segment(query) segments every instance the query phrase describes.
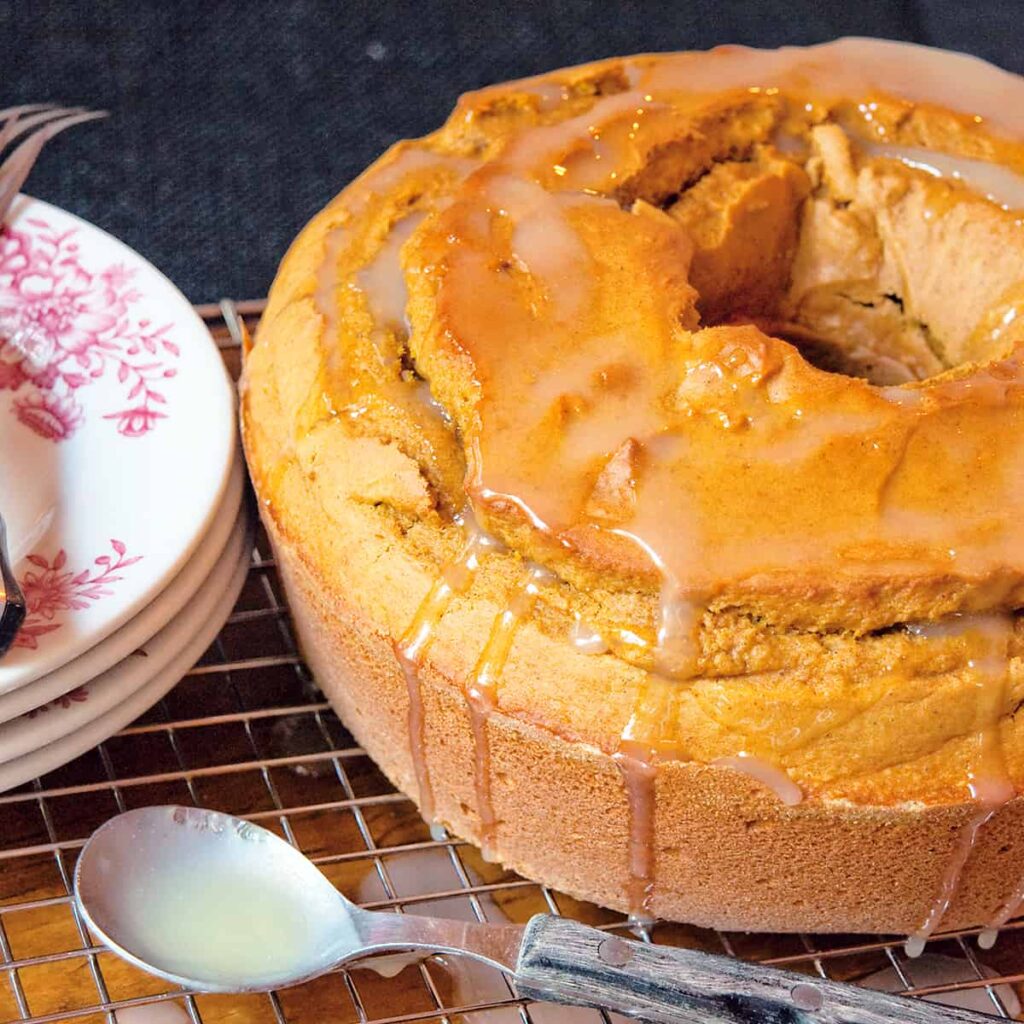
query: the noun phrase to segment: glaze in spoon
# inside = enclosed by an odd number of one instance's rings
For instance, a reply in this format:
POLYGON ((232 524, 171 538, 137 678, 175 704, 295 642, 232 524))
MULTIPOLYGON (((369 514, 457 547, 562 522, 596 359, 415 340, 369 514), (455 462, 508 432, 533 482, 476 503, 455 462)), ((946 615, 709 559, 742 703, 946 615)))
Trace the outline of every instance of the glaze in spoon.
POLYGON ((341 895, 303 854, 267 830, 229 815, 185 807, 149 807, 116 816, 94 833, 80 853, 75 874, 75 901, 90 929, 112 950, 140 968, 195 991, 246 992, 285 987, 374 954, 408 952, 464 954, 511 974, 520 996, 571 1004, 603 1007, 664 1024, 738 1024, 758 1019, 794 1024, 981 1024, 990 1018, 972 1012, 930 1004, 700 952, 633 942, 562 918, 538 914, 524 926, 483 924, 362 910, 341 895))

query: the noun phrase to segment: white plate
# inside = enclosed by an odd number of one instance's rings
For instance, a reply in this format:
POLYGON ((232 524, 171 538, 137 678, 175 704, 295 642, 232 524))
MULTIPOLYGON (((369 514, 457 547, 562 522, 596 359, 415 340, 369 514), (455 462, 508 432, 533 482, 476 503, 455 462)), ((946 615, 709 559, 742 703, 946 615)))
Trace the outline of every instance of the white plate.
POLYGON ((26 588, 30 611, 19 645, 0 662, 0 694, 48 673, 100 642, 147 605, 178 573, 205 534, 226 487, 236 446, 234 392, 210 334, 182 294, 145 260, 106 233, 46 203, 22 196, 15 204, 0 240, 0 332, 7 340, 0 348, 0 503, 16 574, 26 588))
POLYGON ((0 792, 22 784, 59 767, 105 740, 136 719, 156 703, 178 683, 215 638, 220 627, 231 613, 249 571, 248 552, 240 561, 210 620, 166 667, 112 710, 90 722, 80 729, 24 756, 0 765, 0 792))
POLYGON ((222 597, 240 562, 251 553, 251 534, 248 529, 248 510, 242 508, 221 557, 181 612, 125 659, 92 680, 49 703, 0 725, 0 764, 22 757, 80 729, 128 700, 168 664, 198 635, 214 625, 218 630, 224 622, 214 614, 222 605, 222 597))
POLYGON ((241 459, 237 457, 227 490, 209 531, 184 567, 165 589, 137 615, 99 644, 50 673, 0 696, 0 723, 6 722, 46 703, 89 681, 130 655, 173 619, 202 585, 223 552, 237 520, 242 495, 244 471, 241 459))

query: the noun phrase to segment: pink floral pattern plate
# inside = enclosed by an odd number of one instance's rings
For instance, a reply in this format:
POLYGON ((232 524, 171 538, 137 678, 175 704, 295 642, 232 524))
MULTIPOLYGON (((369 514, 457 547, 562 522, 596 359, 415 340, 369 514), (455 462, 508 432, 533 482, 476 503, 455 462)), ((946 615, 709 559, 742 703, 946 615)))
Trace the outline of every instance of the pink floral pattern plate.
POLYGON ((94 681, 83 693, 30 718, 23 717, 0 728, 8 731, 0 745, 0 792, 55 769, 109 737, 157 703, 185 674, 214 639, 233 608, 247 576, 251 533, 235 532, 232 558, 227 556, 219 562, 190 605, 144 646, 148 657, 130 657, 94 681), (22 752, 16 756, 7 756, 14 748, 22 752))
POLYGON ((207 534, 181 571, 145 608, 105 639, 77 657, 25 686, 0 695, 0 724, 43 706, 59 707, 67 694, 77 688, 88 690, 89 684, 97 677, 138 650, 190 603, 219 560, 224 556, 228 539, 236 529, 242 500, 245 474, 244 463, 239 455, 233 468, 225 497, 207 534))
POLYGON ((185 298, 155 268, 114 238, 76 217, 40 201, 21 196, 0 232, 0 501, 16 571, 28 598, 29 614, 14 649, 0 662, 0 695, 16 689, 67 663, 123 625, 170 582, 202 539, 221 500, 236 449, 234 392, 212 338, 185 298))
POLYGON ((127 263, 91 259, 88 242, 80 226, 63 224, 42 213, 23 216, 0 230, 0 388, 13 396, 12 408, 20 423, 56 444, 73 436, 86 422, 81 390, 112 376, 119 385, 103 418, 112 421, 124 437, 142 437, 169 415, 167 383, 177 376, 181 349, 174 339, 174 322, 156 323, 137 311, 144 297, 138 286, 139 268, 127 263))
POLYGON ((176 656, 214 616, 217 609, 223 610, 216 624, 219 629, 231 608, 224 609, 223 595, 244 557, 249 518, 244 511, 236 521, 221 558, 217 560, 189 603, 156 634, 148 638, 134 651, 111 668, 85 683, 72 698, 70 693, 0 725, 0 764, 30 753, 60 737, 81 728, 87 722, 123 703, 176 656))

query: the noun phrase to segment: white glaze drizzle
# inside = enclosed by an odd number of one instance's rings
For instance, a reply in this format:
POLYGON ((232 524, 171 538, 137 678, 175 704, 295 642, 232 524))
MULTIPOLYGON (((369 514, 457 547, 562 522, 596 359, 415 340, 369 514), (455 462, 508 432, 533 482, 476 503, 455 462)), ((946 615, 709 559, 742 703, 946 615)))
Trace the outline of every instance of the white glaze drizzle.
MULTIPOLYGON (((654 860, 653 837, 655 833, 655 786, 657 770, 652 758, 645 756, 634 756, 622 748, 612 756, 621 773, 628 805, 628 841, 627 852, 628 886, 626 897, 631 919, 645 917, 651 906, 654 894, 654 860)), ((630 729, 624 730, 622 747, 628 747, 630 729)))
POLYGON ((977 736, 978 755, 968 773, 967 784, 968 791, 977 808, 961 829, 933 900, 920 927, 907 939, 906 948, 908 956, 919 956, 929 938, 941 923, 956 895, 963 872, 976 845, 980 831, 1005 804, 1015 797, 1016 789, 1008 776, 1001 744, 999 725, 1004 709, 1009 677, 1009 643, 1013 628, 1013 617, 1008 614, 993 613, 978 615, 958 615, 934 623, 913 623, 906 626, 909 632, 928 641, 965 639, 968 644, 975 643, 980 647, 966 661, 966 668, 974 673, 979 695, 977 703, 980 721, 977 736))
POLYGON ((487 726, 488 718, 498 705, 498 688, 518 627, 531 616, 542 588, 554 584, 558 578, 546 568, 536 563, 530 563, 525 583, 512 595, 507 605, 496 617, 486 644, 464 688, 474 741, 474 785, 481 836, 480 846, 482 855, 489 860, 494 858, 493 846, 497 822, 492 799, 490 741, 487 726))
POLYGON ((500 548, 500 544, 479 527, 470 511, 457 518, 466 536, 465 545, 457 558, 443 567, 420 604, 409 626, 393 648, 406 682, 408 697, 407 725, 410 754, 417 785, 420 811, 425 820, 432 825, 434 820, 434 798, 425 751, 425 735, 426 725, 420 674, 423 660, 439 623, 454 597, 468 589, 485 555, 500 548))
MULTIPOLYGON (((342 332, 337 292, 342 283, 338 265, 350 232, 349 223, 364 213, 371 200, 415 172, 435 168, 445 168, 465 177, 480 165, 478 161, 409 147, 383 167, 374 166, 350 187, 347 208, 339 214, 340 223, 328 229, 324 237, 324 255, 316 270, 313 306, 324 320, 324 338, 337 338, 342 332)), ((399 257, 401 246, 425 215, 424 211, 415 211, 398 222, 397 237, 386 239, 377 259, 356 276, 367 295, 376 324, 373 335, 375 346, 385 365, 393 364, 383 352, 381 331, 391 325, 395 308, 401 306, 400 320, 405 308, 405 286, 400 274, 399 257)), ((445 423, 447 417, 419 381, 412 383, 400 393, 402 399, 413 398, 407 405, 415 416, 418 407, 423 422, 445 423)), ((357 402, 335 410, 328 388, 318 379, 307 401, 322 405, 321 414, 334 415, 340 412, 355 420, 366 412, 366 406, 357 402)), ((337 374, 342 346, 330 344, 322 347, 327 380, 332 380, 337 374)), ((401 384, 384 385, 394 393, 401 384)))
POLYGON ((710 763, 715 766, 728 768, 746 775, 767 788, 786 806, 796 806, 803 801, 803 791, 784 771, 764 760, 741 751, 737 755, 717 758, 710 763))
POLYGON ((568 95, 566 87, 557 82, 541 80, 531 84, 522 91, 537 98, 537 109, 542 112, 547 112, 558 108, 568 95))
POLYGON ((331 229, 325 236, 324 247, 324 256, 317 270, 316 277, 316 287, 313 298, 315 307, 325 321, 325 334, 329 337, 336 337, 340 329, 336 294, 339 284, 338 264, 348 233, 344 224, 331 229))
MULTIPOLYGON (((364 211, 370 199, 392 187, 407 175, 429 167, 446 166, 467 175, 477 166, 476 162, 410 147, 383 168, 374 168, 361 178, 348 205, 348 216, 356 216, 364 211)), ((315 308, 326 319, 326 336, 336 338, 340 329, 336 291, 340 284, 338 264, 347 233, 345 220, 340 224, 329 229, 325 236, 324 256, 317 270, 314 297, 315 308)))
POLYGON ((627 92, 600 98, 584 113, 556 124, 536 127, 516 138, 510 145, 504 156, 505 161, 513 167, 526 170, 539 166, 554 166, 555 155, 575 148, 586 155, 586 162, 570 174, 564 166, 561 173, 565 181, 578 188, 591 187, 599 177, 607 177, 610 172, 601 166, 602 149, 594 144, 600 142, 600 135, 595 139, 595 124, 604 119, 637 110, 643 110, 649 103, 641 92, 627 92))
POLYGON ((962 872, 974 848, 980 828, 989 821, 1001 804, 985 806, 972 816, 960 832, 951 857, 944 871, 938 892, 921 926, 906 940, 905 951, 910 958, 920 956, 928 940, 940 923, 956 894, 962 872))
POLYGON ((655 885, 654 839, 655 830, 657 766, 660 760, 680 758, 681 751, 674 746, 666 747, 659 740, 668 719, 673 688, 696 673, 699 651, 698 634, 701 606, 684 594, 653 550, 635 536, 621 531, 642 545, 663 572, 663 583, 659 604, 659 620, 653 670, 641 686, 630 718, 622 732, 618 749, 612 757, 622 775, 628 808, 628 908, 631 915, 645 916, 651 911, 655 885))
POLYGON ((1016 915, 1024 902, 1024 879, 1021 879, 1012 893, 993 916, 979 934, 978 939, 978 944, 981 948, 988 949, 994 945, 1000 929, 1012 918, 1016 915))
POLYGON ((1020 78, 975 57, 900 42, 853 37, 806 48, 785 47, 775 50, 761 50, 738 46, 720 47, 708 53, 691 52, 666 55, 639 77, 638 88, 654 93, 663 89, 705 94, 744 87, 763 94, 796 81, 810 92, 826 96, 862 97, 874 91, 955 110, 982 120, 1011 137, 1024 136, 1024 108, 1020 78))
POLYGON ((655 661, 655 672, 664 677, 676 679, 692 678, 698 670, 700 622, 704 609, 703 603, 684 592, 674 580, 668 578, 662 587, 659 605, 659 623, 655 661))
POLYGON ((576 314, 589 295, 586 270, 589 263, 589 256, 578 235, 566 218, 566 210, 580 199, 576 197, 552 194, 534 182, 510 175, 501 175, 488 182, 486 194, 493 213, 512 222, 512 255, 514 260, 544 288, 558 318, 567 323, 576 314))
POLYGON ((570 641, 573 647, 578 653, 586 655, 599 655, 608 652, 609 646, 599 631, 587 623, 577 614, 570 630, 570 641))
POLYGON ((919 147, 863 142, 859 144, 868 157, 888 158, 896 160, 911 168, 920 170, 936 178, 957 181, 1005 209, 1024 209, 1024 177, 1005 166, 993 163, 940 152, 919 147))
POLYGON ((661 555, 644 537, 644 523, 633 523, 630 528, 617 528, 608 532, 630 540, 641 548, 661 575, 662 582, 659 596, 657 640, 655 650, 654 673, 663 678, 686 679, 695 676, 699 667, 699 632, 705 604, 701 597, 684 589, 661 555))
POLYGON ((375 325, 373 336, 379 358, 386 364, 395 361, 388 358, 383 347, 383 331, 396 329, 404 324, 408 294, 400 262, 401 248, 428 214, 424 211, 419 210, 408 214, 395 223, 373 261, 358 271, 356 275, 356 284, 366 297, 375 325))

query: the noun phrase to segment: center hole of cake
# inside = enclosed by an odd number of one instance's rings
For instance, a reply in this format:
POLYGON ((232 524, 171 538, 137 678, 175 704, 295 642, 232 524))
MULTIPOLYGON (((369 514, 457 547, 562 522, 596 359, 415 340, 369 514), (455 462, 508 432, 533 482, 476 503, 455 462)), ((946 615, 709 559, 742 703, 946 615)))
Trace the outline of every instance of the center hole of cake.
POLYGON ((834 123, 825 123, 783 139, 779 133, 739 154, 709 163, 678 194, 649 197, 686 229, 694 247, 689 279, 699 295, 697 306, 703 326, 749 323, 796 346, 806 360, 821 369, 888 385, 927 379, 966 362, 985 362, 1008 351, 1016 309, 1006 290, 1018 274, 1020 253, 993 256, 997 239, 1020 235, 1012 208, 1024 206, 1024 180, 1009 169, 919 149, 866 143, 834 123), (970 268, 994 263, 1007 264, 981 277, 970 268))
MULTIPOLYGON (((770 333, 795 346, 808 363, 824 371, 866 379, 877 386, 889 386, 928 378, 932 373, 922 373, 916 360, 908 363, 881 350, 875 345, 844 346, 826 333, 816 333, 813 325, 785 324, 764 324, 770 333)), ((902 309, 900 297, 886 295, 880 301, 894 302, 902 309)), ((946 368, 944 364, 936 373, 946 368)), ((877 308, 873 303, 870 308, 877 308)))

